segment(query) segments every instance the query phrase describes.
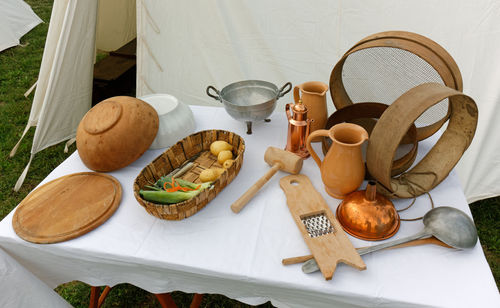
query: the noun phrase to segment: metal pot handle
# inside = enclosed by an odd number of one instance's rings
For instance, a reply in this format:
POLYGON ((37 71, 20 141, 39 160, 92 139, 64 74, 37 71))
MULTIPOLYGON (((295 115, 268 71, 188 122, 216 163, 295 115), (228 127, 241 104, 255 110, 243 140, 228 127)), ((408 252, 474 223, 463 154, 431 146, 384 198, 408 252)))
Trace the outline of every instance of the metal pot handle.
POLYGON ((220 93, 216 88, 212 86, 208 86, 206 90, 206 94, 211 97, 217 100, 221 101, 220 93), (210 93, 210 90, 212 90, 218 95, 216 96, 210 93))
POLYGON ((278 97, 277 98, 283 97, 286 94, 292 89, 292 85, 291 82, 287 82, 283 87, 279 89, 278 93, 278 97), (285 90, 285 89, 288 85, 288 89, 285 90))

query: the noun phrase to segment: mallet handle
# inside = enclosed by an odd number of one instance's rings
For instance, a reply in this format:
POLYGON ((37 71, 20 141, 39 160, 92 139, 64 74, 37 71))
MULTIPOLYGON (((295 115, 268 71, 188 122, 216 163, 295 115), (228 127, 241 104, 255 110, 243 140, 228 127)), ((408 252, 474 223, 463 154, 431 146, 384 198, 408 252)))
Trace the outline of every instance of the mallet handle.
POLYGON ((231 208, 234 213, 239 213, 260 189, 264 184, 268 182, 271 177, 281 168, 281 163, 275 163, 269 171, 263 176, 253 185, 237 200, 231 205, 231 208))

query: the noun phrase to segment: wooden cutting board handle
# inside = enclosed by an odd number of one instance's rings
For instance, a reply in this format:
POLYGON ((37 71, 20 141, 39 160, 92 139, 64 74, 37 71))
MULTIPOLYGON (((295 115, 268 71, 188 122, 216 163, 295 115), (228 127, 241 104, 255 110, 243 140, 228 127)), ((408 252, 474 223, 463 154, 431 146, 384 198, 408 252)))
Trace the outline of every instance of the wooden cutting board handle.
POLYGON ((326 280, 331 279, 338 263, 342 262, 360 270, 366 269, 366 266, 362 259, 355 249, 327 204, 319 192, 315 189, 307 176, 300 174, 283 177, 280 181, 280 185, 284 192, 287 198, 287 204, 292 215, 298 227, 302 234, 303 238, 317 262, 320 269, 326 280), (322 214, 326 216, 333 227, 334 232, 314 237, 310 236, 302 219, 317 214, 322 214))

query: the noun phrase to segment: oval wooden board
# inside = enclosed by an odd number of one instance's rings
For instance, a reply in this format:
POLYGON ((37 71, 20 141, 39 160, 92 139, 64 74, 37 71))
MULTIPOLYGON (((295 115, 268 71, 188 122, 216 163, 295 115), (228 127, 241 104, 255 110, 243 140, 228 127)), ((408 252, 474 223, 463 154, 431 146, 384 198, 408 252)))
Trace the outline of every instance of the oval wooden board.
POLYGON ((110 175, 92 172, 82 172, 68 175, 58 178, 41 186, 27 196, 20 204, 14 214, 12 222, 14 230, 24 240, 35 243, 54 243, 68 240, 84 234, 96 228, 106 221, 115 211, 119 205, 121 199, 122 191, 119 181, 110 175))

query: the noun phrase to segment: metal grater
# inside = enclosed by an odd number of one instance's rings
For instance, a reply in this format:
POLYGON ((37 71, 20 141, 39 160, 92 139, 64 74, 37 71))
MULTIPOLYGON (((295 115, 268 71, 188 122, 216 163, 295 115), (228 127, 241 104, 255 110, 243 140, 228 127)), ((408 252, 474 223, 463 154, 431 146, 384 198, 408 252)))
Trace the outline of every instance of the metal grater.
POLYGON ((327 216, 322 213, 308 216, 301 218, 302 223, 304 224, 308 233, 311 238, 313 238, 327 234, 333 233, 335 230, 327 216))
POLYGON ((307 176, 299 174, 283 177, 280 181, 280 186, 286 195, 287 205, 293 218, 301 233, 304 240, 314 257, 325 279, 330 280, 333 276, 337 263, 342 262, 361 270, 366 269, 366 265, 352 245, 344 231, 326 202, 318 191, 316 190, 307 176))

